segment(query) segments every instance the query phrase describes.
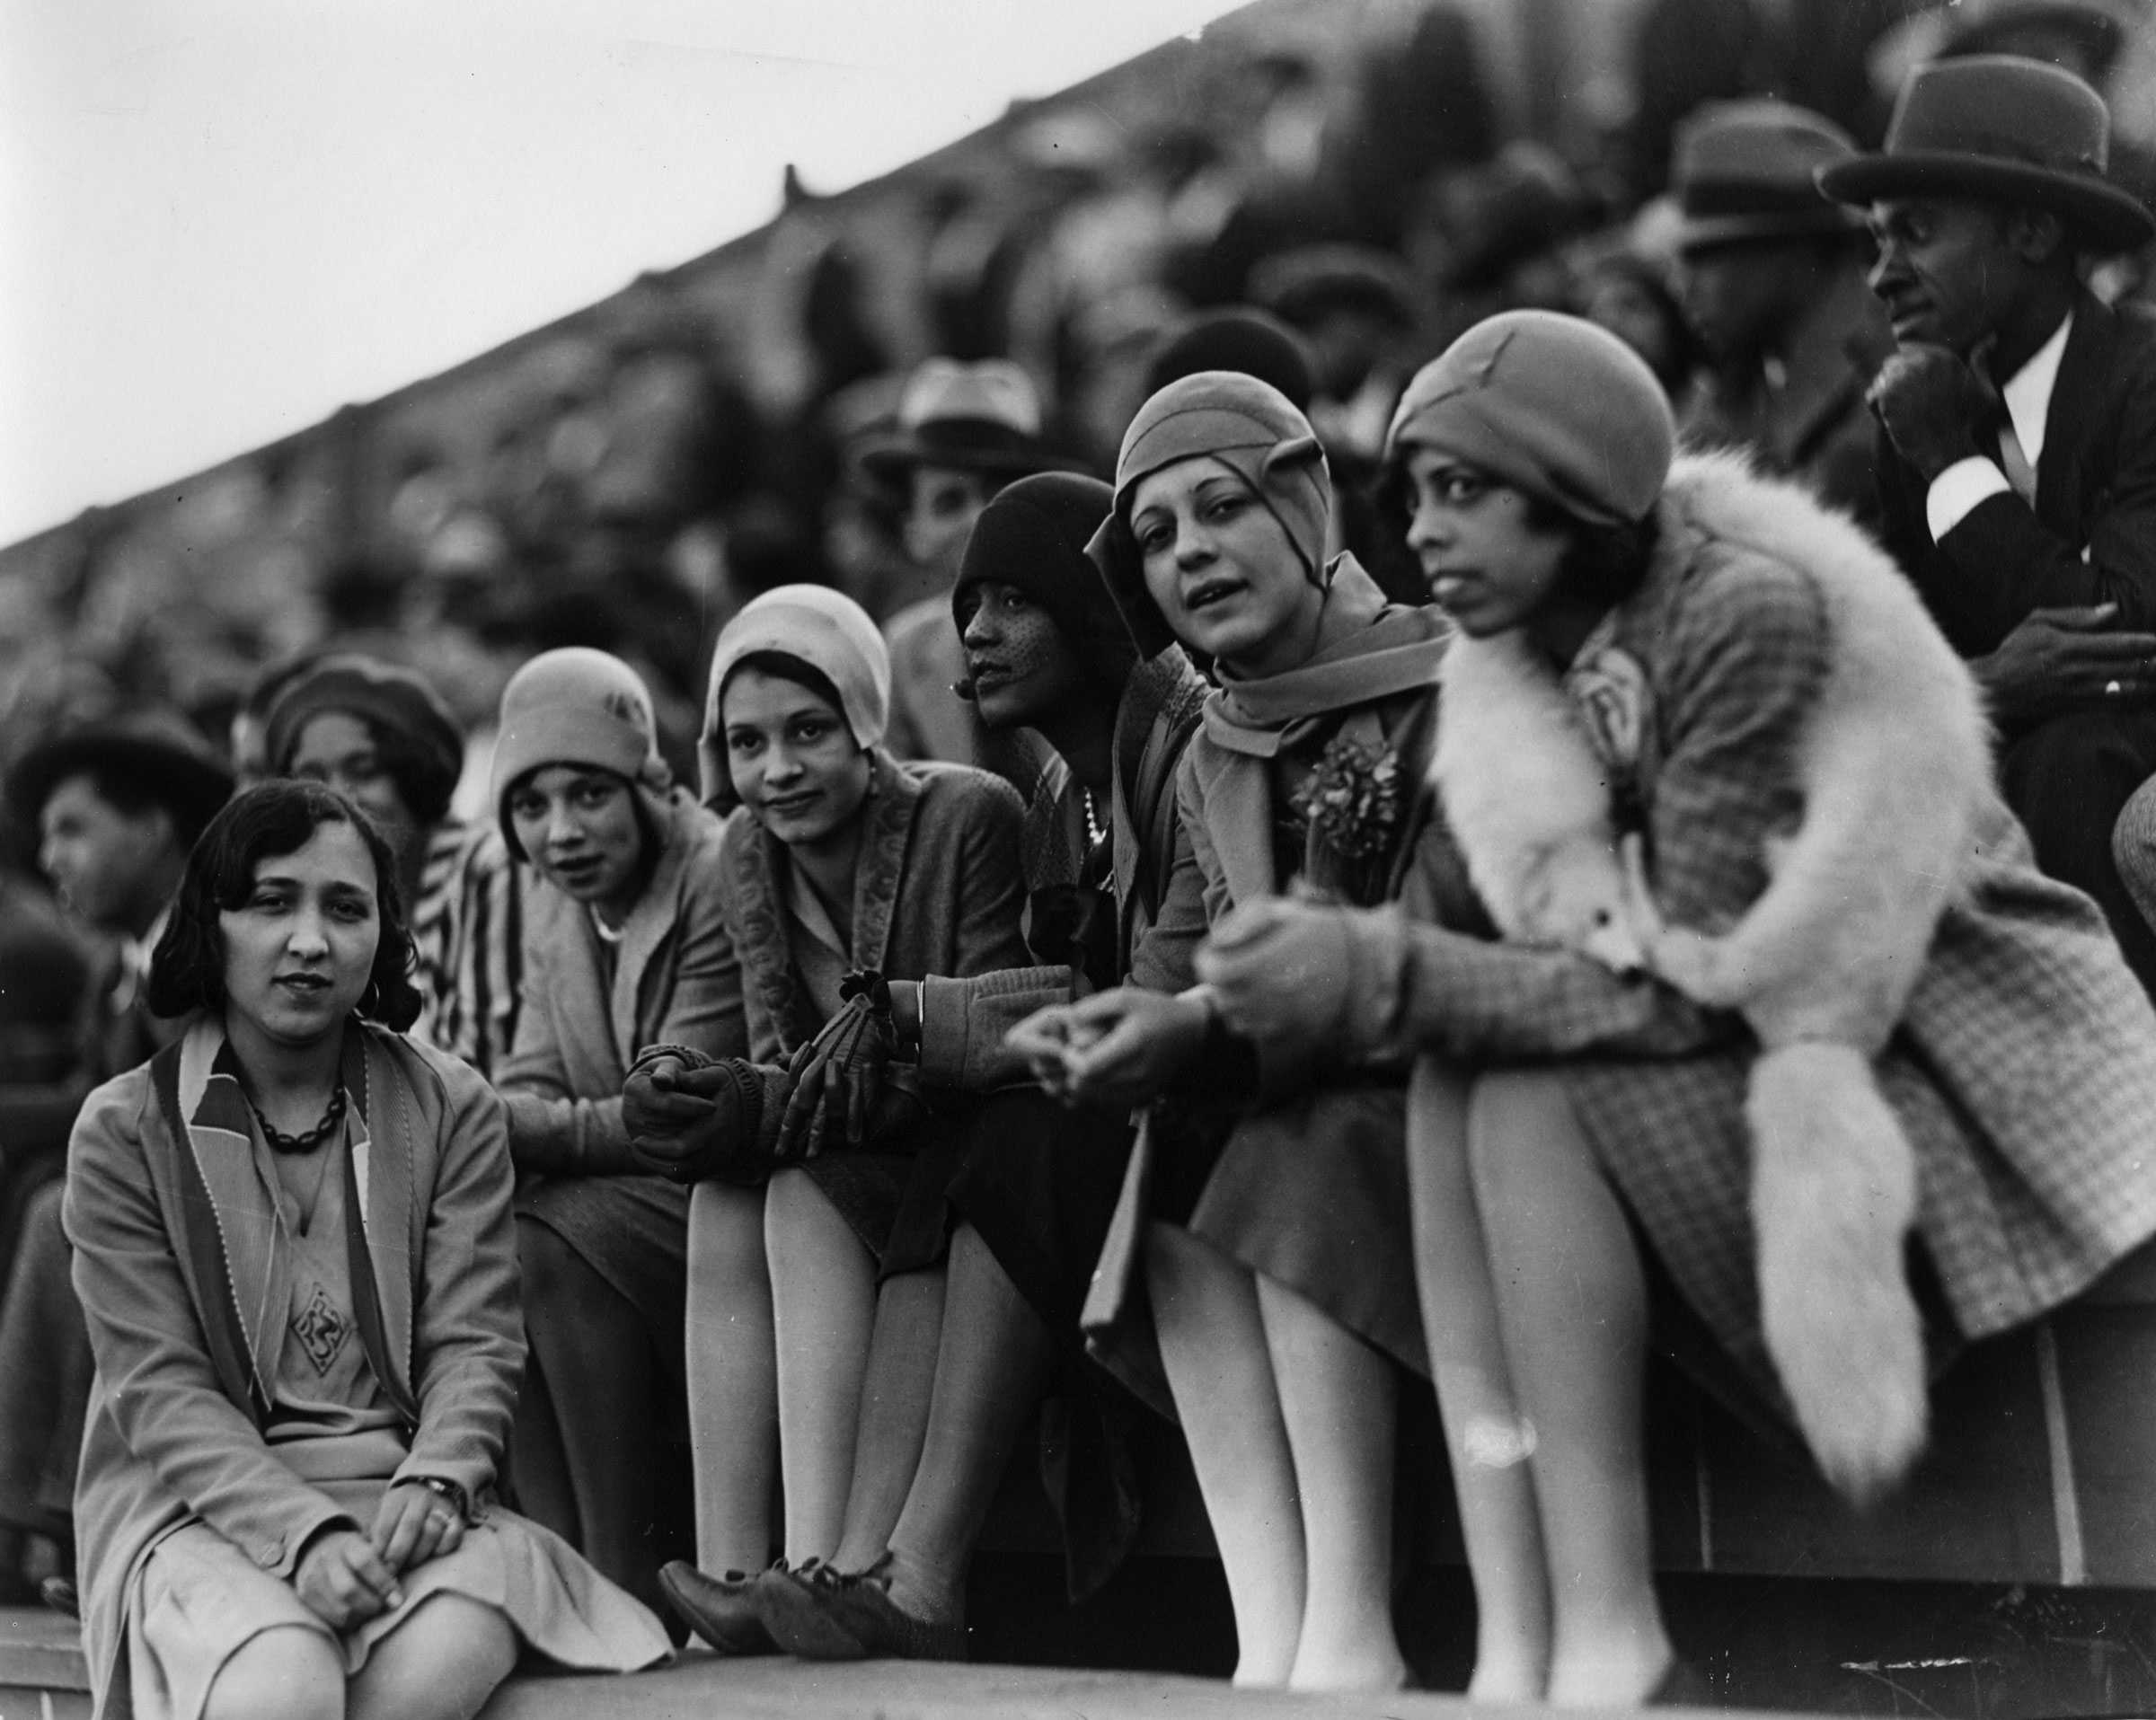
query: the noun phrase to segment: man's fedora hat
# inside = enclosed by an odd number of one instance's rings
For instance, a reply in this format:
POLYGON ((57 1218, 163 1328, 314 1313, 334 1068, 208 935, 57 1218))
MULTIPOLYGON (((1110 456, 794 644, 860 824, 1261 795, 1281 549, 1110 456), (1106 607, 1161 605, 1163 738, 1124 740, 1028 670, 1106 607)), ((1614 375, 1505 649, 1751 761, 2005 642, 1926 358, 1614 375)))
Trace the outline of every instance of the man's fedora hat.
POLYGON ((1678 128, 1670 176, 1681 215, 1674 243, 1683 252, 1736 243, 1785 241, 1851 234, 1861 225, 1861 216, 1822 194, 1816 178, 1819 170, 1856 156, 1854 141, 1834 123, 1807 110, 1772 99, 1709 102, 1690 114, 1678 128))
POLYGON ((168 810, 182 841, 190 842, 232 794, 235 780, 232 770, 193 726, 173 710, 149 709, 66 730, 32 746, 17 763, 6 780, 6 792, 11 809, 26 820, 36 822, 51 793, 67 778, 86 772, 110 768, 139 784, 144 796, 168 810))
POLYGON ((1974 56, 1938 61, 1917 68, 1903 89, 1882 149, 1822 169, 1817 182, 1828 197, 1852 205, 1911 195, 1963 195, 2022 203, 2059 215, 2090 249, 2115 251, 2134 249, 2156 234, 2156 221, 2135 198, 2107 181, 2109 117, 2101 97, 2082 80, 2054 66, 2008 56, 1974 56))
POLYGON ((899 399, 897 430, 870 442, 859 454, 862 466, 874 477, 894 482, 916 467, 927 465, 1012 477, 1068 466, 1041 439, 1041 410, 1033 384, 1022 367, 1008 360, 992 359, 971 363, 937 357, 923 363, 908 379, 899 399))

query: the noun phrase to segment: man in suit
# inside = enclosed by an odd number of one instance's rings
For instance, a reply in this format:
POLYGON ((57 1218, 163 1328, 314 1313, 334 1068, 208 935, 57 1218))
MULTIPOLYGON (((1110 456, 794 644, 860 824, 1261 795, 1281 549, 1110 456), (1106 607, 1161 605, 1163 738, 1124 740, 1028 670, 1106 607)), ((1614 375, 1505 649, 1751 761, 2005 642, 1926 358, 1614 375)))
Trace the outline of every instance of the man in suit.
POLYGON ((2000 731, 1999 771, 2005 796, 2029 831, 2041 868, 2097 899, 2143 984, 2156 992, 2156 936, 2135 910, 2112 860, 2112 829, 2123 802, 2156 767, 2156 323, 2103 304, 2081 284, 2085 260, 2144 244, 2156 226, 2139 202, 2105 179, 2109 118, 2097 93, 2071 74, 2038 62, 1983 55, 1921 66, 1905 86, 1882 150, 1824 168, 1818 182, 1830 198, 1868 207, 1879 252, 1869 278, 1893 324, 1897 347, 1872 387, 1880 425, 1883 534, 1948 638, 1974 666, 2000 731))
POLYGON ((194 840, 231 792, 233 776, 205 742, 177 717, 151 712, 64 734, 30 749, 7 780, 9 806, 39 833, 39 860, 71 914, 117 942, 87 988, 73 1071, 50 1084, 0 1089, 0 1154, 22 1168, 20 1236, 0 1301, 0 1599, 43 1571, 49 1554, 27 1559, 25 1537, 40 1537, 61 1548, 57 1574, 66 1581, 75 1467, 93 1368, 59 1220, 60 1170, 74 1116, 91 1088, 148 1058, 177 1028, 149 1015, 142 1001, 150 957, 194 840))

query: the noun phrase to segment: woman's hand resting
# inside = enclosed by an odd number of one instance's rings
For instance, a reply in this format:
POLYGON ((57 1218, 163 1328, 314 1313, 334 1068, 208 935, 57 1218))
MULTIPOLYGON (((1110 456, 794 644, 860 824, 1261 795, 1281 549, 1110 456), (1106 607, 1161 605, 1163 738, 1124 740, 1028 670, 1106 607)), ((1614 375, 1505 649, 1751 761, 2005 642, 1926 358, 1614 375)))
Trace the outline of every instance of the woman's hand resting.
POLYGON ((402 1594, 394 1572, 383 1561, 371 1538, 350 1530, 331 1530, 309 1544, 294 1574, 294 1586, 303 1604, 339 1632, 349 1630, 402 1603, 402 1594))
POLYGON ((1212 989, 1225 1022, 1232 1030, 1258 1041, 1307 1041, 1333 1033, 1348 1014, 1353 966, 1341 910, 1270 896, 1239 904, 1219 922, 1195 957, 1197 977, 1212 989))
POLYGON ((384 1495, 368 1539, 384 1565, 393 1573, 401 1574, 437 1557, 455 1551, 464 1537, 464 1519, 456 1505, 436 1491, 418 1482, 405 1482, 391 1486, 384 1495))
POLYGON ((1202 998, 1168 994, 1127 986, 1038 1011, 1009 1031, 1005 1042, 1027 1061, 1033 1074, 1050 1093, 1065 1101, 1112 1111, 1133 1110, 1156 1098, 1203 1050, 1212 1015, 1202 998))

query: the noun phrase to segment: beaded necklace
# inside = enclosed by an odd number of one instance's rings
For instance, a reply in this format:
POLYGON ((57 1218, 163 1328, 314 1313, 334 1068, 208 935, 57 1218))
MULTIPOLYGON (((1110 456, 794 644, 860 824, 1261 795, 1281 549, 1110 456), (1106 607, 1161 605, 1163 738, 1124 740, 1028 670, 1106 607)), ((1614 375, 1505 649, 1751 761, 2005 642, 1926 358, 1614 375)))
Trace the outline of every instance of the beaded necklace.
POLYGON ((347 1102, 346 1092, 341 1083, 335 1088, 322 1119, 311 1128, 296 1134, 284 1133, 269 1123, 250 1090, 242 1082, 242 1091, 268 1146, 277 1154, 294 1155, 307 1153, 328 1139, 343 1119, 347 1102))

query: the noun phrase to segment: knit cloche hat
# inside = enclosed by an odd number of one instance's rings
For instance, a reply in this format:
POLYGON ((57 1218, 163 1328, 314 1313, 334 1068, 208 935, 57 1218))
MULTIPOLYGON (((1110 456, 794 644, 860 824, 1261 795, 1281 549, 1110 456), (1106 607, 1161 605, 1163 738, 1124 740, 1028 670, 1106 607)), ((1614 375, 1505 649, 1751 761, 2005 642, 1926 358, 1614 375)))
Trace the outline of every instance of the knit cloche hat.
POLYGON ((1473 326, 1412 378, 1396 410, 1386 440, 1384 464, 1397 474, 1409 445, 1438 449, 1592 525, 1638 522, 1651 510, 1666 481, 1674 451, 1675 428, 1665 392, 1643 359, 1619 338, 1579 318, 1537 309, 1496 314, 1473 326))
POLYGON ((1116 604, 1084 551, 1109 515, 1114 493, 1105 481, 1078 474, 1051 473, 1027 477, 1000 492, 984 509, 968 539, 952 596, 953 616, 962 631, 974 590, 985 582, 997 582, 1021 590, 1048 613, 1066 642, 1098 679, 1118 684, 1134 659, 1132 642, 1116 604))
POLYGON ((880 745, 888 722, 891 674, 887 643, 868 613, 855 601, 828 587, 795 583, 773 588, 747 604, 720 633, 709 675, 704 718, 698 745, 702 801, 717 811, 730 811, 738 802, 729 771, 720 704, 726 681, 742 657, 770 651, 791 657, 823 674, 838 693, 844 718, 857 744, 865 750, 880 745))
POLYGON ((491 772, 491 796, 503 834, 513 857, 526 859, 508 808, 510 792, 523 777, 547 765, 571 765, 605 771, 655 796, 664 794, 671 781, 669 769, 658 753, 652 702, 642 679, 623 661, 609 654, 581 646, 545 651, 519 668, 503 690, 491 772))
POLYGON ((1111 514, 1088 547, 1143 657, 1152 657, 1173 641, 1172 633, 1144 585, 1142 557, 1129 526, 1134 492, 1143 479, 1187 459, 1209 458, 1236 472, 1280 525, 1312 581, 1322 584, 1324 555, 1332 503, 1330 469, 1318 439, 1307 418, 1280 391, 1248 374, 1218 370, 1196 373, 1168 384, 1145 401, 1125 433, 1117 464, 1111 514))

